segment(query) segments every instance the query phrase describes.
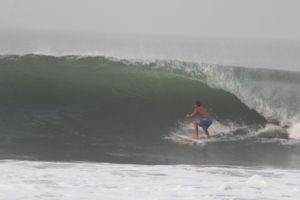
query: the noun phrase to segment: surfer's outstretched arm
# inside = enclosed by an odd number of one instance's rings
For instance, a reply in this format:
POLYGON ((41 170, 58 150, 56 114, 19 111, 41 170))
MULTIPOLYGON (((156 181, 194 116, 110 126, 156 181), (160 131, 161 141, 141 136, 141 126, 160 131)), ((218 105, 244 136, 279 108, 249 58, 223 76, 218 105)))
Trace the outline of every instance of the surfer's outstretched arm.
POLYGON ((197 112, 197 109, 194 109, 192 113, 186 115, 186 117, 190 118, 194 116, 197 112))

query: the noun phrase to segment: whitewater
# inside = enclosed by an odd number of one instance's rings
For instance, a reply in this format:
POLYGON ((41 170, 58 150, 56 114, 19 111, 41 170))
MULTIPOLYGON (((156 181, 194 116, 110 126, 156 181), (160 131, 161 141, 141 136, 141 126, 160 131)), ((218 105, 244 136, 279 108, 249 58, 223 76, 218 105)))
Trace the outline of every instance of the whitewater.
POLYGON ((39 162, 17 161, 1 161, 0 169, 4 173, 1 173, 0 190, 2 199, 136 199, 141 197, 145 199, 247 199, 296 199, 300 197, 299 177, 300 179, 299 170, 292 170, 274 169, 216 166, 203 166, 173 165, 165 166, 157 165, 153 166, 145 165, 124 165, 104 163, 89 163, 39 162))
POLYGON ((105 35, 84 37, 80 36, 52 35, 26 33, 11 35, 2 31, 0 53, 0 167, 2 172, 0 186, 1 198, 6 199, 134 199, 138 198, 153 199, 299 199, 300 139, 300 98, 299 43, 288 41, 246 41, 201 39, 163 38, 142 38, 109 36, 105 35), (215 120, 210 130, 215 139, 198 145, 180 140, 175 136, 179 134, 189 135, 193 133, 191 122, 185 118, 185 114, 191 110, 195 99, 200 99, 204 106, 212 113, 215 120))

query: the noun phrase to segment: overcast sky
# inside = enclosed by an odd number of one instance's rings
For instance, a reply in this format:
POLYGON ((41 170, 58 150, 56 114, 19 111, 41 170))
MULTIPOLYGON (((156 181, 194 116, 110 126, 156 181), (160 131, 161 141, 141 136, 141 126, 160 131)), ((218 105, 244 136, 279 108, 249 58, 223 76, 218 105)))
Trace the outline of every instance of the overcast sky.
POLYGON ((291 39, 300 39, 300 0, 0 0, 0 28, 19 28, 45 30, 65 30, 110 33, 130 33, 139 34, 205 36, 222 37, 270 38, 291 39))

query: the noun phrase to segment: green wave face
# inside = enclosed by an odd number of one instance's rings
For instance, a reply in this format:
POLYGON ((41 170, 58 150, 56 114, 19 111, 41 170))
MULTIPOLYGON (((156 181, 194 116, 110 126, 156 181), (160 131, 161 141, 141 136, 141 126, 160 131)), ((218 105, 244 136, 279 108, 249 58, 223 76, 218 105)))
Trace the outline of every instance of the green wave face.
MULTIPOLYGON (((219 123, 226 124, 230 123, 241 124, 248 126, 258 126, 266 124, 266 119, 241 101, 235 95, 220 88, 216 89, 211 87, 205 80, 200 81, 179 71, 162 70, 153 64, 131 63, 124 61, 116 61, 102 57, 87 57, 83 58, 70 56, 58 57, 31 55, 24 56, 5 56, 0 59, 0 126, 1 144, 3 151, 1 158, 25 156, 35 159, 56 160, 94 160, 120 162, 160 162, 158 154, 176 148, 162 138, 178 127, 180 122, 185 120, 185 115, 192 110, 194 101, 199 99, 219 123), (156 155, 154 161, 144 155, 156 155)), ((176 162, 176 158, 172 160, 164 162, 176 162)))

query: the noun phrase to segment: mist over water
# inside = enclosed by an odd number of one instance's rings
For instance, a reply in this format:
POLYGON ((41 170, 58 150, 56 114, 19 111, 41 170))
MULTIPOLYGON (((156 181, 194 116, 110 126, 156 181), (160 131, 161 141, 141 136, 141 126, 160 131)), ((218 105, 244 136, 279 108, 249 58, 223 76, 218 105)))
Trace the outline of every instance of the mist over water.
POLYGON ((102 56, 129 59, 150 60, 161 59, 187 61, 200 63, 219 64, 255 68, 261 68, 300 71, 300 59, 298 55, 300 54, 300 40, 251 39, 203 37, 166 36, 122 34, 113 34, 78 32, 44 31, 31 31, 3 29, 0 33, 0 54, 25 54, 32 53, 61 56, 64 55, 81 55, 102 56))

